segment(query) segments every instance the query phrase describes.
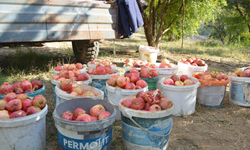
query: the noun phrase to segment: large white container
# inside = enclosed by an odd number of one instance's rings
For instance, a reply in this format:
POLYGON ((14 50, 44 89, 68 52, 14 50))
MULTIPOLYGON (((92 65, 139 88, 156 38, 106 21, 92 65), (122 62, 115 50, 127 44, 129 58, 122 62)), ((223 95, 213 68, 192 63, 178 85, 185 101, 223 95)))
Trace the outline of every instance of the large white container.
MULTIPOLYGON (((84 65, 82 69, 80 69, 81 73, 85 73, 86 71, 86 67, 84 65)), ((54 69, 53 68, 53 72, 55 75, 59 73, 61 71, 57 71, 54 69)), ((62 68, 64 67, 62 66, 61 66, 62 68)))
POLYGON ((142 60, 146 60, 150 63, 156 63, 158 52, 159 54, 159 49, 154 47, 149 46, 145 46, 141 45, 139 47, 139 59, 142 60))
POLYGON ((195 73, 200 72, 205 72, 207 71, 207 67, 209 66, 205 65, 207 66, 192 66, 187 64, 181 63, 179 60, 178 64, 179 70, 177 74, 180 75, 186 74, 185 75, 191 76, 195 73))
POLYGON ((168 79, 165 77, 160 80, 160 88, 158 88, 162 91, 163 95, 164 96, 168 97, 170 99, 174 102, 175 106, 173 113, 173 115, 178 116, 185 115, 189 115, 194 113, 195 112, 196 100, 197 89, 200 85, 200 83, 197 78, 191 77, 188 78, 195 82, 195 84, 191 85, 182 86, 166 85, 163 83, 165 79, 168 79))
POLYGON ((0 130, 1 128, 0 137, 0 149, 3 150, 44 150, 46 145, 46 115, 48 111, 48 107, 47 105, 39 112, 25 117, 10 119, 1 119, 0 122, 0 130))
POLYGON ((123 98, 127 96, 134 95, 136 95, 138 92, 143 91, 144 91, 144 92, 148 90, 148 86, 144 88, 140 89, 132 90, 122 89, 116 88, 112 86, 111 86, 106 83, 107 96, 108 98, 109 103, 110 103, 115 107, 117 111, 117 115, 116 120, 120 120, 121 118, 121 116, 119 110, 119 101, 123 98))
POLYGON ((250 107, 250 78, 248 77, 241 77, 229 76, 229 100, 234 104, 241 106, 250 107))

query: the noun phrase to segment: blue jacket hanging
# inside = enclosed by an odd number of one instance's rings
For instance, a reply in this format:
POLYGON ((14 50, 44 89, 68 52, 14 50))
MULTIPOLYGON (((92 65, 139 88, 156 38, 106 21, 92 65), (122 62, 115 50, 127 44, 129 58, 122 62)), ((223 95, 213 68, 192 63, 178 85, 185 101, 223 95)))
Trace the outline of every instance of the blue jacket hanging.
POLYGON ((136 0, 117 0, 117 2, 119 9, 118 17, 119 19, 119 36, 123 36, 123 38, 130 38, 133 33, 137 32, 139 27, 140 27, 144 24, 142 16, 136 0))

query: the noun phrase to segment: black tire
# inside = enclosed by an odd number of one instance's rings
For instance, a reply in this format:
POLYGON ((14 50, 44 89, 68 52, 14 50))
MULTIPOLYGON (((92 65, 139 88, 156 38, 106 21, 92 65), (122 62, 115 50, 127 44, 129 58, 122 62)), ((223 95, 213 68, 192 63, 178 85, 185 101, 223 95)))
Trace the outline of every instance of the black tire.
POLYGON ((75 57, 76 57, 77 61, 83 63, 83 64, 87 64, 88 62, 96 59, 98 55, 99 49, 99 42, 95 41, 91 43, 90 42, 89 40, 84 40, 80 41, 72 41, 72 45, 75 57))

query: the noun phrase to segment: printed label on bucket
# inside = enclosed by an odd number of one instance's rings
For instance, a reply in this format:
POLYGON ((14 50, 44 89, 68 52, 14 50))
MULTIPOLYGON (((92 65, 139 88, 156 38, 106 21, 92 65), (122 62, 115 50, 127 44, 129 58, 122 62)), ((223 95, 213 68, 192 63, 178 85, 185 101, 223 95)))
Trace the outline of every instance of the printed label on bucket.
MULTIPOLYGON (((97 138, 89 139, 76 139, 68 137, 65 136, 58 131, 58 138, 60 146, 61 149, 70 150, 104 150, 104 148, 111 142, 112 136, 112 130, 105 135, 97 138)), ((91 138, 91 135, 89 135, 89 138, 91 138)), ((83 138, 85 138, 84 136, 83 138)))
POLYGON ((237 101, 247 104, 245 103, 249 102, 250 104, 250 85, 248 84, 243 84, 231 83, 230 89, 231 95, 231 99, 237 101))
POLYGON ((136 127, 131 126, 127 124, 122 121, 122 135, 125 140, 131 143, 138 145, 152 147, 158 147, 160 148, 165 146, 168 142, 169 138, 169 134, 168 134, 170 132, 172 127, 172 119, 171 121, 170 119, 168 123, 164 123, 164 126, 158 127, 160 126, 153 126, 147 129, 150 131, 158 135, 162 135, 167 134, 168 135, 163 138, 164 137, 159 137, 151 134, 136 127))

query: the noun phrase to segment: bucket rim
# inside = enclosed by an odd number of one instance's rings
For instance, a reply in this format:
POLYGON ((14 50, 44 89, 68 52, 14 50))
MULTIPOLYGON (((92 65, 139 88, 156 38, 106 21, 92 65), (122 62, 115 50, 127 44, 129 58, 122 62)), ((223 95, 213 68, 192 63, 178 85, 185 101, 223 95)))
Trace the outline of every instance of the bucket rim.
POLYGON ((248 77, 238 77, 229 75, 229 81, 233 81, 245 83, 250 83, 250 78, 248 77))
MULTIPOLYGON (((116 118, 117 113, 115 107, 110 104, 114 110, 110 117, 106 118, 107 119, 92 121, 88 122, 72 121, 67 120, 60 117, 60 115, 56 112, 59 105, 62 105, 64 103, 68 103, 75 100, 80 100, 78 99, 72 99, 72 100, 61 103, 54 109, 53 114, 52 114, 56 125, 60 125, 58 126, 65 128, 61 125, 64 125, 72 130, 80 131, 76 129, 80 128, 78 127, 83 127, 84 125, 84 129, 90 128, 94 126, 95 125, 102 126, 107 125, 104 127, 107 127, 113 124, 116 118)), ((90 99, 94 101, 99 101, 94 99, 88 98, 90 101, 90 99)), ((102 100, 98 100, 106 103, 108 103, 102 100)), ((94 131, 96 130, 91 130, 94 131)), ((89 129, 88 131, 90 131, 89 129)))
MULTIPOLYGON (((90 84, 92 81, 92 79, 90 75, 86 73, 84 73, 88 76, 88 80, 82 81, 74 81, 77 82, 79 84, 83 83, 86 84, 90 84)), ((51 83, 54 85, 56 85, 62 81, 60 81, 55 80, 52 78, 55 76, 57 75, 53 75, 53 77, 52 76, 51 79, 51 83)))
POLYGON ((34 114, 23 117, 17 118, 5 119, 1 119, 0 122, 0 127, 14 127, 23 126, 36 122, 45 117, 48 112, 48 106, 46 103, 46 106, 40 111, 34 114))
POLYGON ((191 79, 195 81, 196 81, 196 83, 192 85, 178 86, 171 85, 167 85, 163 84, 163 82, 164 80, 170 78, 168 77, 163 77, 159 82, 162 88, 166 89, 170 90, 169 89, 173 91, 181 91, 186 90, 184 91, 190 90, 197 89, 201 84, 198 79, 197 79, 194 77, 189 77, 189 79, 191 79))
POLYGON ((130 118, 130 117, 147 118, 160 118, 170 116, 172 115, 174 110, 175 105, 173 102, 173 106, 170 108, 165 110, 157 111, 147 111, 137 110, 131 109, 126 107, 121 104, 123 100, 128 99, 132 100, 131 99, 136 95, 130 95, 132 96, 128 96, 123 98, 119 101, 119 109, 123 115, 130 118))
POLYGON ((105 79, 106 80, 110 78, 111 76, 115 75, 119 75, 120 74, 119 70, 115 69, 114 68, 115 72, 114 74, 104 75, 93 75, 86 73, 87 74, 90 76, 91 76, 92 79, 97 79, 104 80, 105 79))

